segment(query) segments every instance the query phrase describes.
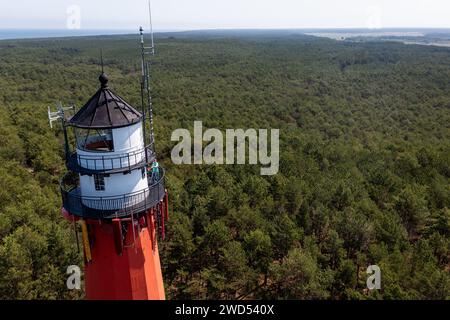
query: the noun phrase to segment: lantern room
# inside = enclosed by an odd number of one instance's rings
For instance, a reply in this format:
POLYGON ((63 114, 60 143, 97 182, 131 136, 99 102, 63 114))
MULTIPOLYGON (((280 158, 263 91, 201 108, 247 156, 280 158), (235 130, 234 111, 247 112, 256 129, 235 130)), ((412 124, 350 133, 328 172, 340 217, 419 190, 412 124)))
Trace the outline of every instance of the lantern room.
POLYGON ((69 162, 71 171, 87 172, 100 170, 119 171, 125 169, 129 170, 148 159, 149 155, 144 144, 143 127, 143 115, 120 97, 109 89, 107 77, 103 72, 99 79, 102 86, 78 113, 69 121, 69 125, 75 128, 76 144, 77 153, 71 155, 69 162))

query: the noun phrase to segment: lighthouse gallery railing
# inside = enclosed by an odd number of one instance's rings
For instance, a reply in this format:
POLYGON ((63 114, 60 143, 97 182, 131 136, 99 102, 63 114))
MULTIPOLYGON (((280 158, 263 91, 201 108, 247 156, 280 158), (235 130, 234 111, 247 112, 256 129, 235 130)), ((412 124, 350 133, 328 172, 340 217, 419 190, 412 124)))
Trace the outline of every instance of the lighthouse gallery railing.
POLYGON ((75 152, 71 154, 67 162, 69 170, 79 173, 86 174, 97 172, 113 173, 127 170, 130 171, 137 168, 145 166, 147 158, 150 162, 154 157, 149 145, 146 148, 128 153, 109 155, 110 154, 100 155, 95 155, 79 154, 75 152))
POLYGON ((83 218, 96 219, 108 219, 118 217, 124 217, 150 209, 159 203, 163 198, 165 194, 165 179, 164 170, 160 167, 160 179, 153 183, 149 183, 149 187, 141 191, 117 196, 109 196, 101 197, 85 196, 81 195, 78 180, 78 175, 70 173, 63 177, 60 184, 63 203, 63 207, 72 214, 83 218))

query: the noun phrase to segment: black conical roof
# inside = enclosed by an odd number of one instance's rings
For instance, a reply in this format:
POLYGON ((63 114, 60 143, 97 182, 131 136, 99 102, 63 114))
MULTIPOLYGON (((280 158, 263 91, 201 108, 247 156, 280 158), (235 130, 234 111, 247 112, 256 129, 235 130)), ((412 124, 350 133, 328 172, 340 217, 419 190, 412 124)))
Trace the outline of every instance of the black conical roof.
POLYGON ((143 115, 120 97, 111 91, 108 86, 108 78, 103 72, 99 78, 101 83, 101 87, 87 103, 73 116, 69 122, 70 125, 80 128, 88 128, 103 129, 125 127, 137 123, 142 120, 143 115))

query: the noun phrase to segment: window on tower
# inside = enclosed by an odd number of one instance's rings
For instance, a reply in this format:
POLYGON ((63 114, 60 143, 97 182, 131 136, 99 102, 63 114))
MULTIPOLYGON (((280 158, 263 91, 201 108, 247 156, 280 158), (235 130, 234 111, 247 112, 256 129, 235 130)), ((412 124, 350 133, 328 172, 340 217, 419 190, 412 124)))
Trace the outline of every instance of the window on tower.
POLYGON ((75 130, 77 139, 77 146, 80 150, 98 152, 110 152, 114 151, 114 147, 112 129, 82 129, 78 128, 75 130))
POLYGON ((95 174, 94 177, 95 190, 98 191, 105 191, 105 177, 103 175, 95 174))

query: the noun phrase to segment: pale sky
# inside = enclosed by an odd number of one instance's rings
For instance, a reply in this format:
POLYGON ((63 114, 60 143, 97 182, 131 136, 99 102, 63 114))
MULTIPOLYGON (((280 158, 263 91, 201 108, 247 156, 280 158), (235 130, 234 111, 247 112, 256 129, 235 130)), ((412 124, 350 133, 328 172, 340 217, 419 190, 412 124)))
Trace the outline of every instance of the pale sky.
MULTIPOLYGON (((153 17, 155 30, 175 30, 229 28, 384 28, 416 27, 421 28, 450 28, 450 0, 444 0, 152 0, 153 17)), ((140 25, 148 26, 148 0, 0 0, 0 28, 45 29, 64 29, 68 27, 86 29, 135 29, 140 25)))

